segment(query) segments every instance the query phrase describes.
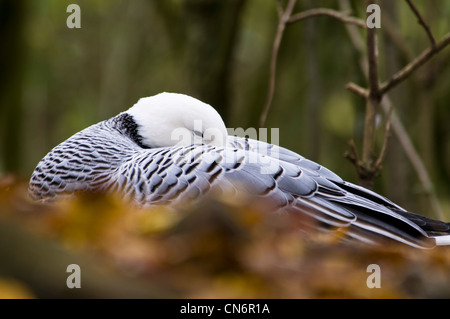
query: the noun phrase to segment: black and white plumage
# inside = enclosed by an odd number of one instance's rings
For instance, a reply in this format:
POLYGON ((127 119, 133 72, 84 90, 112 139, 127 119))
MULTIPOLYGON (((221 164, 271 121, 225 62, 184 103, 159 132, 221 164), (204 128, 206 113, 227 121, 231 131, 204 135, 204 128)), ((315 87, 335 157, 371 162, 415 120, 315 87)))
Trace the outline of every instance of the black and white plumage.
POLYGON ((91 126, 77 133, 53 149, 40 161, 32 175, 29 186, 30 193, 34 199, 48 199, 80 191, 117 191, 141 205, 176 203, 198 199, 211 190, 238 192, 245 191, 270 199, 277 209, 304 214, 317 222, 318 226, 343 231, 348 237, 369 243, 374 243, 387 239, 422 248, 429 248, 439 245, 450 245, 450 224, 410 213, 387 199, 369 190, 345 181, 329 170, 285 148, 253 139, 229 136, 220 115, 209 105, 186 95, 171 93, 162 93, 155 96, 141 99, 130 109, 110 119, 91 126))

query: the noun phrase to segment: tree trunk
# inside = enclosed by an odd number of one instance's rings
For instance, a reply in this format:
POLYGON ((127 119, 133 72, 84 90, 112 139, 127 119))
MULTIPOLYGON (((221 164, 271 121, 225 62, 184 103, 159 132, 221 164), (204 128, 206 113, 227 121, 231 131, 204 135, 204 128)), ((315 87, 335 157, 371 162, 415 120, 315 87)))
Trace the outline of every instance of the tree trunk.
POLYGON ((2 39, 3 47, 0 51, 0 146, 0 172, 3 171, 14 173, 19 173, 21 166, 22 106, 23 55, 24 51, 23 46, 24 2, 15 0, 3 0, 0 4, 0 38, 2 39))
POLYGON ((186 30, 186 71, 193 95, 201 100, 214 106, 226 121, 229 115, 229 80, 232 64, 233 50, 236 44, 240 13, 245 0, 185 0, 183 7, 186 30))

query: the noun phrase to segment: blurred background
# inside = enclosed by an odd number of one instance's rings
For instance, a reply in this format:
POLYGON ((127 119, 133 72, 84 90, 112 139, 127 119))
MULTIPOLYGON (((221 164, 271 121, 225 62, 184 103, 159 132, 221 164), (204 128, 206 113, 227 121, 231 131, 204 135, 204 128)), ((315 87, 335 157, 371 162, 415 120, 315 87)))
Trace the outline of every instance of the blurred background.
MULTIPOLYGON (((0 63, 0 176, 11 174, 26 182, 39 161, 51 148, 85 127, 111 117, 131 107, 140 97, 153 95, 163 91, 178 92, 194 96, 214 106, 222 115, 228 127, 257 127, 267 95, 271 52, 278 21, 276 1, 244 0, 132 0, 84 0, 72 1, 50 0, 0 0, 0 29, 2 44, 0 63), (81 7, 81 29, 69 29, 66 24, 68 5, 75 2, 81 7)), ((321 16, 292 24, 287 27, 279 51, 275 94, 265 127, 279 128, 280 144, 328 167, 349 181, 358 182, 355 168, 343 155, 349 148, 347 142, 353 138, 360 149, 364 119, 364 101, 344 88, 350 80, 366 88, 367 84, 359 65, 360 53, 354 48, 343 23, 328 17, 321 16)), ((389 93, 398 114, 427 169, 444 212, 449 218, 450 164, 450 49, 446 48, 409 78, 389 93)), ((429 46, 429 40, 405 1, 380 1, 382 21, 379 37, 380 80, 386 80, 429 46)), ((429 202, 413 168, 393 134, 389 142, 383 170, 375 185, 375 189, 411 211, 429 215, 429 202)), ((416 5, 427 21, 437 41, 450 31, 450 2, 446 0, 417 0, 416 5)), ((320 6, 340 10, 341 3, 349 3, 355 16, 365 20, 365 7, 362 1, 299 0, 294 13, 320 6)), ((378 145, 382 142, 383 122, 380 117, 378 145)))

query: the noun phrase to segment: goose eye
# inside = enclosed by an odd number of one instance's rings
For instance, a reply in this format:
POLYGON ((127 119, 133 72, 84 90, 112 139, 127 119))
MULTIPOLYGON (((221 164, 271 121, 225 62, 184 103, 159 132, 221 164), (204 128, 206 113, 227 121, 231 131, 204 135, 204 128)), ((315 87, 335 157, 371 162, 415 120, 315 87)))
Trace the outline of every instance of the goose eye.
POLYGON ((203 138, 203 132, 197 131, 193 131, 194 133, 194 135, 198 136, 203 138))

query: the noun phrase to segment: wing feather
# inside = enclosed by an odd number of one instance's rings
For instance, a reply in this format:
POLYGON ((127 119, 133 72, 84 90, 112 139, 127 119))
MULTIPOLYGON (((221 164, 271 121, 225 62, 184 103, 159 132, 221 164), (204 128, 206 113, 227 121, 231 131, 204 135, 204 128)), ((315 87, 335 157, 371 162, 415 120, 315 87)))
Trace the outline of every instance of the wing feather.
POLYGON ((412 214, 385 198, 369 190, 344 181, 332 171, 289 150, 275 145, 246 138, 230 137, 226 147, 200 145, 178 146, 159 148, 145 148, 128 138, 105 121, 81 131, 56 147, 43 158, 36 168, 30 181, 30 191, 34 197, 40 199, 77 191, 106 190, 120 192, 143 205, 151 205, 161 203, 176 203, 195 200, 211 190, 246 192, 271 199, 277 208, 290 210, 310 217, 325 228, 338 228, 352 238, 367 242, 376 242, 379 237, 388 238, 417 247, 432 247, 435 243, 428 232, 450 232, 450 224, 432 220, 412 214))

